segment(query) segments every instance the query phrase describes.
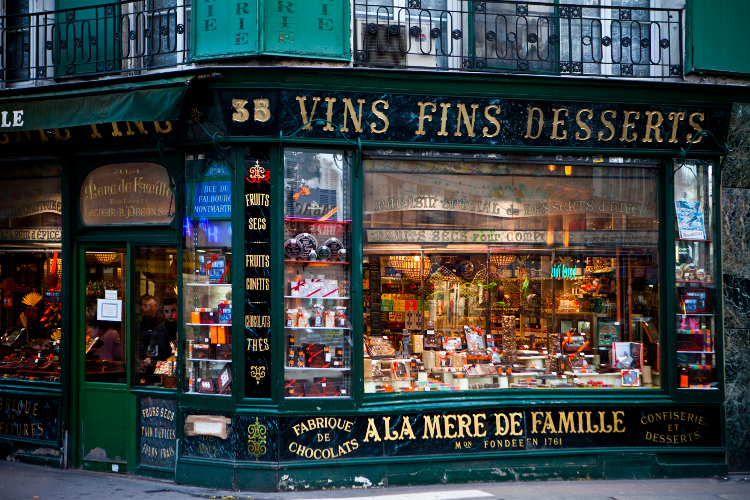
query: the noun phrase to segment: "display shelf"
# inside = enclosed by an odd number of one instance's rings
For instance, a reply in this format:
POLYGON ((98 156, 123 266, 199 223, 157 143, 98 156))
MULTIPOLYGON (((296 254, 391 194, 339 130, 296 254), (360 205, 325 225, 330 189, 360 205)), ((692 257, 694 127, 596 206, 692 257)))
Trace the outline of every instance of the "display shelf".
POLYGON ((694 351, 680 350, 676 350, 677 353, 694 355, 703 354, 714 354, 717 352, 713 351, 694 351))
POLYGON ((344 225, 351 224, 351 220, 343 220, 343 221, 323 219, 314 219, 300 218, 289 217, 285 218, 285 222, 301 222, 305 223, 326 224, 339 224, 344 225))
POLYGON ((203 327, 209 327, 213 326, 218 327, 220 326, 225 327, 232 327, 231 323, 185 323, 186 326, 203 327))
POLYGON ((202 362, 223 363, 230 363, 233 361, 231 360, 207 359, 208 358, 186 358, 187 361, 196 362, 202 362))
POLYGON ((310 261, 310 260, 306 261, 302 260, 293 260, 285 259, 284 263, 290 263, 312 265, 324 266, 333 265, 349 265, 351 262, 341 261, 322 261, 314 260, 310 261))
POLYGON ((678 284, 698 284, 709 285, 713 285, 716 283, 712 281, 709 282, 707 281, 692 280, 686 281, 688 280, 676 280, 677 285, 678 284))
POLYGON ((716 316, 714 314, 704 313, 691 313, 687 314, 683 313, 678 313, 675 315, 682 317, 692 316, 707 317, 712 317, 716 316))
POLYGON ((350 368, 323 367, 286 367, 286 370, 292 372, 301 371, 324 371, 343 372, 347 372, 351 370, 350 368))
POLYGON ((346 327, 284 327, 285 329, 290 330, 350 330, 350 328, 346 327))
POLYGON ((312 297, 290 296, 286 296, 285 294, 284 298, 287 299, 307 299, 314 300, 312 299, 333 300, 350 300, 350 297, 312 297))
POLYGON ((231 288, 232 284, 230 283, 185 283, 186 286, 203 287, 224 287, 231 288))

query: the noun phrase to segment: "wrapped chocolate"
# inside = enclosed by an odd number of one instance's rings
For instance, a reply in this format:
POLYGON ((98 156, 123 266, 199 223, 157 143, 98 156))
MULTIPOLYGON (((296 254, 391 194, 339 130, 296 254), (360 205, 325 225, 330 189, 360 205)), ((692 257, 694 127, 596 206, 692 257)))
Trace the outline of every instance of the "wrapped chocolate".
POLYGON ((297 327, 298 321, 298 309, 287 309, 286 313, 285 322, 285 326, 290 328, 297 327))
POLYGON ((322 304, 316 304, 313 306, 312 327, 323 327, 324 323, 323 318, 324 308, 322 304))
POLYGON ((297 327, 304 328, 309 327, 309 312, 303 308, 299 308, 297 315, 297 327))

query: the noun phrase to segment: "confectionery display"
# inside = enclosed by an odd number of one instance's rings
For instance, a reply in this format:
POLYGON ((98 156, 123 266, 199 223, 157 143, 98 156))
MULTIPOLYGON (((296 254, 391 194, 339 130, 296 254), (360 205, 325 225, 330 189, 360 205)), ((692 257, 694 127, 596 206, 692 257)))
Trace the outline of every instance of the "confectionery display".
MULTIPOLYGON (((518 254, 495 255, 489 254, 452 255, 423 252, 410 255, 368 255, 364 264, 365 389, 366 393, 498 389, 503 388, 562 388, 659 387, 658 356, 658 332, 651 312, 658 310, 657 295, 645 283, 649 259, 625 259, 612 256, 577 254, 530 257, 518 254), (623 275, 631 274, 631 288, 638 302, 625 311, 622 304, 623 275)), ((705 346, 704 335, 695 334, 695 345, 705 346)))
POLYGON ((715 254, 714 243, 709 237, 714 231, 713 201, 710 191, 712 173, 703 163, 688 164, 675 177, 676 232, 678 236, 675 242, 676 317, 675 321, 677 344, 676 348, 678 387, 682 389, 718 390, 718 372, 717 368, 715 308, 716 291, 714 264, 715 254))
POLYGON ((285 311, 284 323, 285 343, 284 394, 286 398, 347 398, 352 396, 351 357, 352 321, 351 317, 350 264, 347 254, 347 246, 351 244, 351 218, 349 214, 349 198, 343 189, 348 185, 340 174, 341 155, 309 151, 286 152, 286 188, 285 240, 298 242, 301 250, 298 254, 286 252, 284 293, 285 311), (331 192, 338 193, 338 197, 331 197, 331 192))
POLYGON ((0 254, 0 269, 4 270, 0 278, 0 294, 3 306, 0 310, 0 318, 3 328, 0 338, 0 378, 60 382, 61 303, 60 294, 60 271, 62 260, 59 252, 41 252, 27 253, 12 260, 11 254, 4 253, 0 254), (34 292, 41 289, 42 293, 34 292))

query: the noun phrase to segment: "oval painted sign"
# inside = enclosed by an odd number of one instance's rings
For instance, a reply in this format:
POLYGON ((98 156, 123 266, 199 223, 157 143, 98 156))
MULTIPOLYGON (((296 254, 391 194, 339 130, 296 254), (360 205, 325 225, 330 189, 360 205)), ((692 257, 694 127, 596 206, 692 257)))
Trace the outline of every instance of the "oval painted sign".
POLYGON ((153 163, 125 163, 102 166, 92 171, 83 182, 80 192, 80 214, 85 225, 131 225, 164 224, 169 223, 173 220, 175 212, 174 193, 169 186, 169 175, 164 167, 153 163))

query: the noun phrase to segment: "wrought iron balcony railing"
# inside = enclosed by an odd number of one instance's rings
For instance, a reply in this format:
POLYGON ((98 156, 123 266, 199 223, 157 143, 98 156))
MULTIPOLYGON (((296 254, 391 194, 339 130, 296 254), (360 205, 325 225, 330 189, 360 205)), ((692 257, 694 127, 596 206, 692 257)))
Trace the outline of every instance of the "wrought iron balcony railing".
POLYGON ((0 82, 14 82, 138 71, 178 66, 189 61, 190 0, 131 0, 72 9, 33 13, 17 13, 0 17, 0 82))
POLYGON ((683 75, 682 47, 683 9, 633 7, 650 2, 641 0, 560 0, 549 2, 438 0, 355 0, 354 16, 355 64, 366 66, 440 68, 444 69, 638 78, 679 78, 683 75))

